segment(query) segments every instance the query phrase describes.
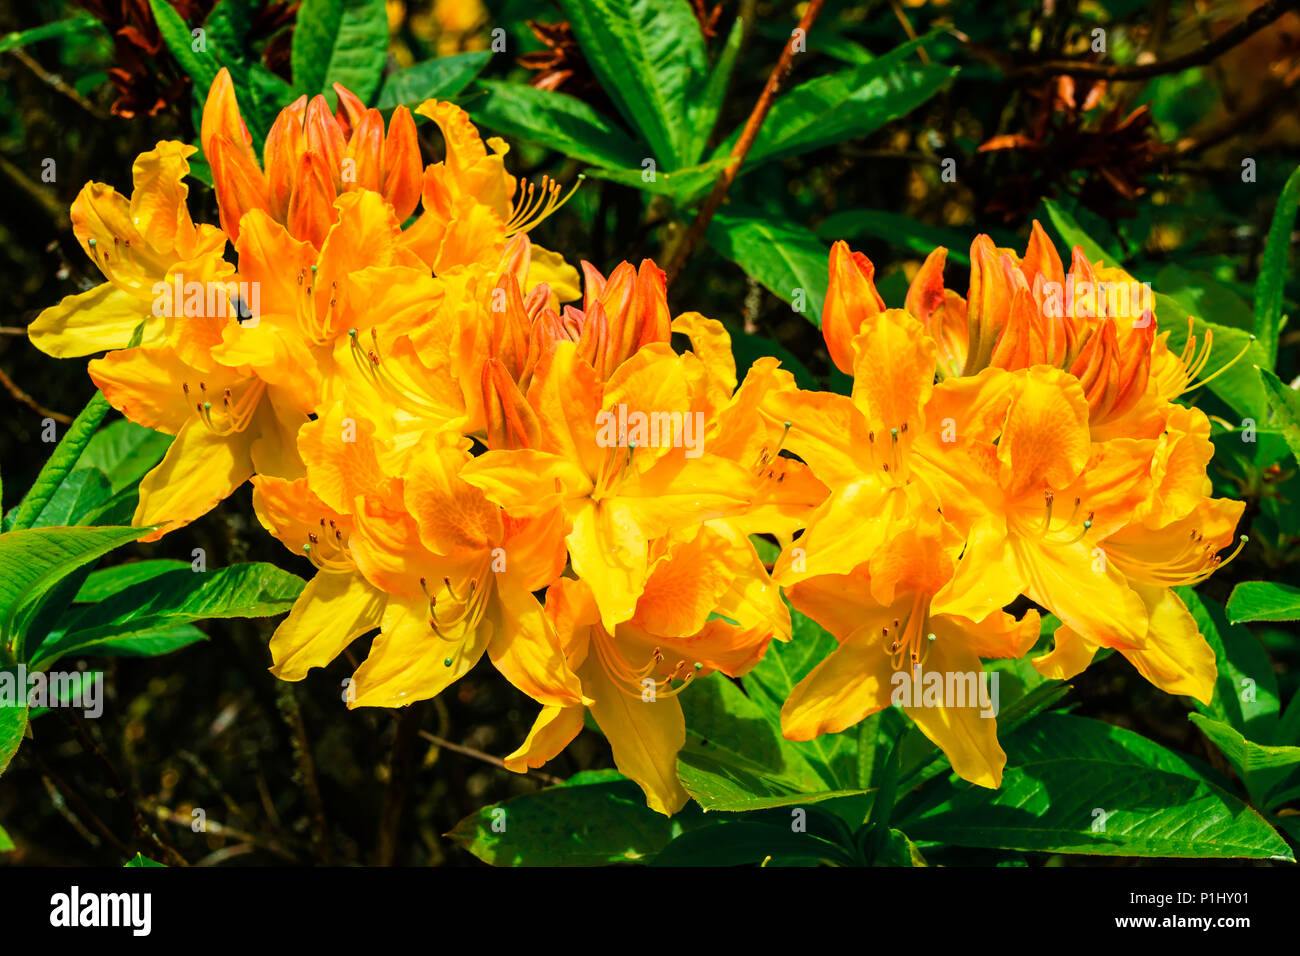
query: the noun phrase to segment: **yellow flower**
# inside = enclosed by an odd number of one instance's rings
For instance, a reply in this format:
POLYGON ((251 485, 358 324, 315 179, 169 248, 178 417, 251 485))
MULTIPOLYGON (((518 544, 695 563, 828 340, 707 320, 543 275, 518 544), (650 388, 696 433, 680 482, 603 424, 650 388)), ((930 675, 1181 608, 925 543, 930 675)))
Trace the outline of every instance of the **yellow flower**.
MULTIPOLYGON (((612 629, 604 624, 596 596, 587 582, 563 577, 547 590, 546 611, 559 637, 568 666, 577 673, 592 716, 609 741, 618 770, 643 787, 649 807, 670 816, 688 800, 676 774, 677 755, 685 741, 684 717, 677 697, 695 678, 717 670, 732 677, 744 674, 760 660, 774 631, 789 635, 789 617, 774 586, 755 585, 766 577, 751 550, 719 531, 705 528, 656 546, 649 574, 632 616, 612 629)), ((583 727, 583 705, 544 706, 524 744, 506 759, 506 767, 518 771, 540 766, 560 752, 583 727)))
POLYGON ((703 450, 695 441, 704 438, 698 424, 705 416, 704 368, 693 354, 678 355, 662 343, 643 347, 602 385, 591 366, 580 360, 576 344, 564 340, 540 362, 527 396, 540 430, 538 447, 489 451, 467 464, 461 474, 512 515, 527 517, 562 507, 570 529, 565 540, 575 573, 592 587, 607 631, 631 617, 649 574, 648 544, 655 539, 718 518, 742 512, 753 495, 754 475, 734 462, 703 450), (649 430, 652 421, 663 429, 657 434, 649 430))
POLYGON ((134 189, 129 200, 105 184, 90 182, 81 190, 71 208, 73 231, 83 249, 107 280, 86 292, 65 297, 59 304, 44 310, 27 329, 34 346, 55 357, 81 356, 129 345, 137 328, 144 324, 142 344, 158 344, 163 336, 163 321, 155 306, 161 292, 169 294, 176 276, 210 275, 215 279, 225 279, 233 270, 220 260, 227 238, 220 229, 206 224, 194 225, 186 205, 188 189, 183 181, 189 170, 187 159, 196 149, 175 141, 162 141, 152 150, 140 155, 132 166, 134 189))
POLYGON ((378 626, 370 652, 354 675, 348 699, 350 706, 399 706, 434 696, 470 670, 486 652, 507 679, 545 705, 567 706, 584 702, 576 676, 565 665, 555 634, 533 594, 553 581, 563 568, 556 561, 562 530, 556 515, 529 521, 512 521, 456 475, 468 452, 453 443, 430 443, 413 457, 401 479, 383 473, 367 422, 353 435, 342 407, 302 428, 301 443, 308 478, 293 482, 257 477, 254 500, 263 524, 289 548, 306 554, 320 570, 272 639, 273 670, 284 679, 301 679, 310 667, 326 665, 353 639, 378 626))
POLYGON ((952 612, 937 597, 951 580, 953 560, 962 543, 960 536, 935 516, 894 536, 866 563, 848 574, 814 576, 795 583, 787 592, 794 606, 825 626, 838 639, 839 647, 794 687, 781 712, 782 730, 789 739, 807 740, 822 734, 842 731, 897 701, 923 732, 944 751, 958 775, 983 787, 999 787, 1006 758, 997 741, 996 702, 988 691, 980 658, 1021 657, 1037 640, 1040 624, 1037 612, 1029 611, 1020 622, 999 610, 977 622, 952 612))

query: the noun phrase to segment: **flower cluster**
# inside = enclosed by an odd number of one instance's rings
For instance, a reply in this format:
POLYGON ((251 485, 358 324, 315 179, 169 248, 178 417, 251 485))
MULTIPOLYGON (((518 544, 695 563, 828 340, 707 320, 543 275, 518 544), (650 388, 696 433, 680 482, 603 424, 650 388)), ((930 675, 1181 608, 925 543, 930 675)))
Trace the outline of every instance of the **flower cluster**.
MULTIPOLYGON (((1206 414, 1172 400, 1190 388, 1208 359, 1210 341, 1174 356, 1157 327, 1151 291, 1121 271, 1090 262, 1076 246, 1069 273, 1037 222, 1023 257, 981 235, 971 244, 971 277, 966 297, 943 285, 944 248, 933 251, 912 280, 904 309, 888 309, 874 286, 871 261, 839 242, 832 248, 824 333, 831 358, 853 381, 852 395, 773 392, 768 410, 794 423, 786 443, 832 491, 773 569, 791 602, 835 634, 840 646, 796 687, 782 710, 783 730, 794 740, 842 730, 890 703, 896 674, 930 671, 950 686, 954 675, 979 675, 981 658, 1021 658, 1040 637, 1039 614, 1031 609, 1018 620, 1002 610, 1025 598, 1059 618, 1052 650, 1032 660, 1042 674, 1063 680, 1086 668, 1101 647, 1120 651, 1152 684, 1209 703, 1216 674, 1216 657, 1173 587, 1198 583, 1220 566, 1245 504, 1211 497, 1206 470, 1213 451, 1206 414)), ((937 693, 905 696, 904 709, 968 781, 997 787, 1005 760, 991 722, 977 705, 937 693)))
MULTIPOLYGON (((976 239, 967 297, 943 287, 943 249, 926 260, 902 309, 885 309, 868 260, 840 243, 833 248, 824 333, 834 363, 855 376, 852 396, 800 389, 774 358, 758 359, 740 382, 725 326, 696 312, 671 314, 664 275, 652 261, 578 271, 527 235, 568 198, 556 182, 523 183, 505 171, 506 143, 482 137, 458 106, 433 101, 383 117, 337 85, 337 113, 319 96, 284 109, 258 157, 224 70, 208 94, 200 136, 219 202, 221 228, 190 219, 185 181, 194 147, 167 141, 136 159, 131 197, 88 183, 71 210, 76 236, 107 281, 44 311, 30 327, 32 340, 51 355, 92 355, 90 377, 129 420, 176 436, 162 462, 141 481, 135 521, 158 537, 199 517, 250 479, 260 523, 318 570, 270 642, 274 674, 291 681, 331 662, 361 635, 377 633, 348 686, 349 706, 399 706, 436 695, 487 656, 495 668, 542 707, 533 729, 506 765, 521 772, 553 758, 581 729, 588 710, 609 740, 619 769, 643 788, 650 806, 670 814, 687 800, 675 771, 686 728, 677 695, 701 674, 743 675, 792 630, 788 601, 826 626, 841 646, 795 688, 781 715, 786 736, 798 740, 842 729, 889 704, 898 674, 979 673, 982 658, 1021 657, 1039 640, 1038 612, 1006 612, 1022 596, 1060 617, 1054 649, 1033 662, 1051 677, 1078 673, 1101 647, 1116 648, 1164 690, 1208 699, 1216 661, 1172 587, 1210 574, 1243 506, 1207 497, 1208 420, 1172 399, 1191 385, 1209 351, 1171 355, 1150 311, 1078 291, 1132 280, 1075 254, 1069 274, 1038 227, 1024 257, 976 239), (446 147, 442 161, 423 165, 414 115, 433 121, 446 147), (752 536, 769 535, 785 548, 769 572, 752 536)), ((974 702, 923 699, 906 710, 967 780, 996 787, 1004 761, 995 728, 974 702)))

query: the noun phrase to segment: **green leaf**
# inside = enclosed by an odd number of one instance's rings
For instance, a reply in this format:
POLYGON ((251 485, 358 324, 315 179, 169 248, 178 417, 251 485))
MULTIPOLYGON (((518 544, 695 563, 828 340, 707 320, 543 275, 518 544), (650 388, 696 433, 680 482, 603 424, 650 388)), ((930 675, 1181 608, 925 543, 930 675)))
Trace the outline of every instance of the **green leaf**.
MULTIPOLYGON (((779 735, 780 729, 780 710, 794 686, 837 647, 835 639, 814 621, 801 613, 791 610, 792 638, 789 642, 772 641, 761 661, 742 679, 745 690, 779 735)), ((808 742, 785 742, 813 765, 830 789, 853 789, 863 785, 859 783, 858 746, 856 730, 842 733, 823 735, 808 742)))
POLYGON ((660 163, 672 169, 690 165, 707 65, 700 25, 686 0, 560 0, 560 5, 595 75, 626 121, 642 133, 660 163))
MULTIPOLYGON (((1235 359, 1234 364, 1215 377, 1206 387, 1244 418, 1262 419, 1266 408, 1265 392, 1253 367, 1267 365, 1262 348, 1250 332, 1198 318, 1193 321, 1192 333, 1197 336, 1198 346, 1203 347, 1208 332, 1212 337, 1212 349, 1210 361, 1201 377, 1208 377, 1235 359)), ((1188 337, 1188 309, 1179 298, 1156 291, 1154 295, 1159 332, 1168 331, 1167 347, 1175 355, 1181 354, 1188 337)))
POLYGON ((1300 166, 1288 178, 1275 210, 1270 227, 1255 291, 1255 332, 1266 360, 1263 365, 1272 367, 1276 359, 1279 335, 1282 324, 1282 310, 1291 237, 1300 203, 1300 166))
POLYGON ((152 531, 149 527, 98 527, 94 528, 48 528, 11 531, 0 536, 0 647, 8 647, 16 655, 21 653, 28 627, 42 607, 44 598, 66 576, 118 546, 138 539, 152 531))
MULTIPOLYGON (((1043 205, 1054 228, 1071 250, 1076 246, 1081 246, 1085 254, 1092 263, 1102 259, 1107 265, 1120 265, 1124 258, 1117 253, 1102 246, 1082 228, 1074 217, 1057 203, 1049 199, 1043 199, 1043 205)), ((1070 256, 1066 255, 1062 257, 1068 266, 1070 256)))
POLYGON ((102 601, 128 587, 173 571, 190 569, 189 563, 173 559, 154 559, 127 563, 108 568, 92 571, 74 598, 76 603, 94 603, 102 601))
POLYGON ((1271 663, 1264 649, 1249 629, 1239 624, 1229 622, 1220 606, 1187 587, 1181 587, 1175 590, 1190 612, 1199 630, 1216 654, 1218 672, 1213 697, 1209 708, 1197 702, 1197 710, 1257 739, 1272 741, 1280 706, 1277 682, 1271 663))
POLYGON ((173 440, 172 436, 143 427, 125 419, 119 419, 97 431, 87 444, 78 466, 98 469, 107 477, 114 494, 136 484, 144 475, 159 463, 173 440))
POLYGON ((733 23, 726 42, 711 71, 694 120, 694 133, 686 160, 690 164, 698 163, 703 154, 717 121, 741 45, 744 32, 744 20, 738 16, 733 23))
POLYGON ((1246 739, 1241 733, 1224 723, 1193 712, 1188 717, 1227 758, 1241 778, 1256 805, 1267 806, 1268 795, 1290 775, 1291 771, 1300 766, 1300 747, 1262 745, 1246 739))
POLYGON ((384 0, 304 0, 300 5, 292 40, 291 66, 295 89, 300 93, 310 95, 325 92, 336 81, 349 90, 364 102, 368 102, 378 87, 386 64, 388 41, 388 23, 384 0))
POLYGON ((83 14, 45 24, 27 30, 11 32, 0 38, 0 53, 21 48, 36 42, 99 27, 99 21, 83 14))
POLYGON ((0 705, 0 776, 4 773, 23 740, 27 727, 28 715, 25 700, 19 706, 0 705))
POLYGON ((809 805, 849 797, 858 797, 872 792, 867 789, 837 790, 798 790, 788 781, 772 775, 763 767, 729 753, 724 761, 686 748, 679 755, 678 776, 683 786, 696 802, 707 811, 742 812, 780 807, 809 805))
POLYGON ((890 829, 878 862, 881 865, 897 867, 922 867, 927 865, 919 848, 902 832, 896 829, 890 829))
POLYGON ((1174 297, 1193 315, 1212 316, 1217 324, 1241 329, 1249 333, 1253 328, 1253 317, 1250 305, 1232 289, 1210 276, 1188 270, 1174 264, 1164 265, 1156 274, 1153 285, 1163 293, 1174 297))
POLYGON ((112 496, 112 490, 106 477, 98 469, 77 468, 67 476, 31 523, 31 527, 68 526, 82 524, 82 519, 104 505, 112 496))
POLYGON ((164 622, 137 622, 121 629, 102 629, 77 632, 65 635, 61 631, 54 634, 55 640, 38 649, 38 657, 31 666, 49 669, 60 659, 71 654, 84 654, 99 657, 127 657, 140 658, 162 656, 208 639, 206 634, 192 624, 164 622))
POLYGON ((843 847, 813 834, 796 832, 789 827, 744 820, 739 820, 696 829, 682 835, 667 846, 653 861, 655 866, 726 866, 759 865, 771 860, 769 864, 814 866, 824 861, 842 865, 852 865, 852 857, 843 847))
POLYGON ((1227 606, 1228 616, 1232 623, 1263 621, 1300 621, 1300 589, 1289 585, 1259 581, 1238 583, 1231 594, 1227 606))
POLYGON ((5 852, 9 852, 15 849, 15 845, 6 830, 0 825, 0 853, 5 852))
POLYGON ((682 831, 685 812, 671 819, 647 808, 641 789, 627 780, 555 787, 485 807, 460 821, 448 835, 482 861, 499 866, 575 866, 648 861, 682 831))
POLYGON ((491 51, 474 51, 424 61, 388 76, 379 92, 376 107, 384 111, 402 104, 413 108, 428 99, 447 100, 462 92, 484 68, 492 57, 491 51))
POLYGON ((1267 395, 1268 403, 1272 409, 1274 422, 1280 427, 1285 441, 1293 456, 1300 462, 1300 393, 1280 380, 1274 373, 1261 366, 1258 370, 1262 384, 1267 395))
POLYGON ((255 15, 254 5, 259 0, 219 0, 208 15, 204 23, 208 43, 216 46, 222 59, 236 59, 252 53, 249 41, 249 34, 253 26, 255 15))
POLYGON ((98 671, 77 669, 58 674, 47 675, 45 705, 32 707, 28 713, 29 724, 56 707, 74 707, 84 710, 100 699, 97 683, 102 681, 104 674, 98 671))
POLYGON ((538 89, 521 84, 481 80, 479 84, 489 95, 476 100, 469 108, 473 118, 483 125, 513 138, 535 142, 592 165, 634 168, 639 179, 642 152, 621 129, 580 100, 562 93, 538 89))
POLYGON ((98 390, 69 427, 42 468, 31 488, 19 507, 10 527, 13 531, 29 528, 74 467, 98 426, 111 406, 98 390))
POLYGON ((654 194, 668 196, 680 203, 689 203, 711 187, 728 163, 728 159, 724 158, 672 171, 655 170, 653 178, 647 177, 648 167, 620 169, 598 168, 587 170, 586 175, 614 182, 654 194))
POLYGON ((718 674, 698 681, 680 697, 688 734, 679 769, 683 785, 705 809, 727 809, 749 797, 765 797, 835 790, 834 782, 805 757, 798 745, 785 739, 756 702, 725 676, 718 674))
MULTIPOLYGON (((947 85, 958 71, 954 68, 935 65, 927 66, 905 62, 927 37, 909 42, 863 66, 815 78, 794 88, 775 101, 746 158, 744 169, 752 169, 764 162, 796 155, 846 140, 862 138, 915 109, 947 85)), ((741 134, 739 129, 715 150, 715 155, 727 155, 741 134)))
POLYGON ((139 851, 135 856, 124 865, 124 868, 165 868, 165 864, 160 863, 145 857, 139 851))
POLYGON ((196 95, 205 95, 216 76, 220 67, 212 51, 197 51, 193 49, 194 37, 188 24, 166 0, 148 0, 160 33, 170 51, 185 72, 191 77, 196 95))
POLYGON ((249 563, 203 573, 187 569, 171 571, 123 589, 97 604, 77 606, 60 624, 60 629, 37 649, 32 667, 47 667, 64 655, 82 653, 140 656, 165 653, 203 638, 201 633, 182 626, 211 618, 262 617, 283 613, 291 607, 305 583, 300 578, 266 563, 249 563))
POLYGON ((829 280, 829 248, 808 229, 789 222, 782 222, 760 213, 718 213, 709 225, 706 234, 709 241, 719 253, 741 266, 749 275, 782 300, 794 303, 801 295, 806 315, 819 326, 829 280))
POLYGON ((1000 790, 988 790, 960 781, 939 788, 895 823, 915 841, 1027 851, 1139 857, 1294 859, 1288 846, 1256 811, 1206 777, 1191 761, 1134 733, 1093 720, 1058 714, 1043 714, 1003 740, 1008 759, 1000 790), (1104 828, 1092 829, 1104 818, 1104 828))

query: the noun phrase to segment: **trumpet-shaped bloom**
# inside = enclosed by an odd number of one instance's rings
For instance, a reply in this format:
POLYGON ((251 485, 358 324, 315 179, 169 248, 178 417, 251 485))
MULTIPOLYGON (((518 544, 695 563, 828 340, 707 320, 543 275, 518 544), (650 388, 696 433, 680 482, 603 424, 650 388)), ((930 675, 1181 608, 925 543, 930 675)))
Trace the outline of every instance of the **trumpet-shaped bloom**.
POLYGON ((706 401, 702 363, 693 354, 677 355, 665 345, 649 345, 627 360, 603 386, 592 367, 579 358, 575 344, 565 340, 540 362, 527 401, 539 425, 538 447, 489 451, 466 465, 462 476, 513 515, 524 518, 562 508, 569 527, 565 545, 575 573, 592 587, 606 631, 632 616, 650 570, 648 543, 667 534, 743 511, 753 493, 753 475, 735 462, 690 447, 706 401))
MULTIPOLYGON (((612 630, 606 627, 592 587, 582 580, 561 578, 547 590, 546 610, 560 639, 568 665, 578 674, 589 711, 610 743, 618 770, 641 786, 652 809, 671 815, 688 800, 676 774, 677 755, 685 741, 685 725, 678 697, 695 678, 717 670, 729 676, 741 676, 758 663, 773 635, 788 639, 790 619, 774 585, 758 591, 754 583, 766 577, 752 553, 718 530, 698 529, 693 533, 661 546, 632 616, 612 630)), ((562 750, 583 727, 583 706, 544 706, 524 744, 506 759, 507 767, 519 771, 539 767, 562 750)))
POLYGON ((513 522, 455 474, 467 453, 453 442, 430 445, 412 460, 403 479, 383 475, 368 428, 353 435, 338 408, 301 432, 307 479, 296 482, 257 478, 255 496, 261 521, 287 546, 308 556, 320 571, 272 640, 273 670, 286 679, 301 679, 310 667, 326 665, 353 639, 378 626, 379 631, 364 662, 354 674, 349 706, 399 706, 433 696, 470 670, 486 652, 501 673, 544 705, 567 706, 585 702, 577 678, 566 666, 554 632, 532 592, 545 587, 561 572, 554 559, 561 529, 553 518, 513 522), (317 635, 319 603, 334 601, 336 619, 317 635))
POLYGON ((961 549, 961 537, 933 516, 893 537, 866 563, 847 574, 813 576, 794 583, 787 591, 794 606, 822 624, 835 636, 840 645, 794 687, 781 712, 782 730, 789 739, 808 740, 821 734, 841 731, 897 701, 928 737, 944 751, 958 775, 983 787, 999 787, 1006 758, 996 739, 996 701, 980 692, 984 678, 980 658, 1020 657, 1033 645, 1039 634, 1039 614, 1030 610, 1020 622, 999 610, 977 622, 953 612, 939 597, 951 580, 954 554, 961 549))
POLYGON ((60 303, 44 310, 28 327, 32 343, 54 357, 80 356, 129 345, 137 328, 144 324, 142 344, 157 344, 163 332, 162 316, 155 308, 160 288, 171 289, 175 276, 211 271, 220 260, 227 236, 215 226, 193 223, 187 208, 188 188, 183 181, 189 170, 188 158, 196 148, 174 141, 160 141, 154 149, 138 156, 132 168, 134 189, 129 199, 102 183, 87 183, 71 207, 73 232, 85 252, 105 277, 105 282, 85 292, 65 297, 60 303))
MULTIPOLYGON (((116 350, 88 363, 91 378, 113 406, 137 424, 176 436, 161 462, 141 480, 134 525, 163 525, 150 540, 202 516, 256 473, 294 478, 303 470, 295 446, 295 436, 309 409, 300 403, 293 391, 264 379, 245 366, 231 367, 213 359, 231 328, 243 331, 227 302, 216 315, 182 316, 169 319, 168 343, 116 350)), ((259 332, 286 362, 294 360, 293 338, 268 323, 259 332)))

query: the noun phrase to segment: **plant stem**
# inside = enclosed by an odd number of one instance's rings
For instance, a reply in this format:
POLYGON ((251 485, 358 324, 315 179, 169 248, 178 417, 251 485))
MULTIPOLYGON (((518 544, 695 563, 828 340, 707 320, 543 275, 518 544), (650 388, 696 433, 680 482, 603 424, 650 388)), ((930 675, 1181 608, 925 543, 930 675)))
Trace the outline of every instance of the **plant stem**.
POLYGON ((715 182, 711 191, 702 205, 689 231, 677 245, 665 269, 668 281, 672 281, 680 271, 722 203, 743 162, 754 143, 779 89, 792 67, 796 40, 800 35, 805 37, 822 8, 824 0, 810 0, 797 28, 787 43, 741 133, 730 154, 730 162, 715 182))

